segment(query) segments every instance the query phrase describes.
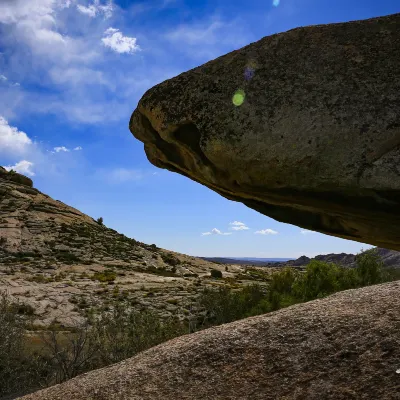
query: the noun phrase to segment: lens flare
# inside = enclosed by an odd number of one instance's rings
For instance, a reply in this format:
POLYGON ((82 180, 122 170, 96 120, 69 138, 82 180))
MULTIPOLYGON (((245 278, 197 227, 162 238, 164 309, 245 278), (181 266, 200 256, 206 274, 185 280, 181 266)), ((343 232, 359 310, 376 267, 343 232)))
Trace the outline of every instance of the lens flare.
POLYGON ((236 106, 240 106, 243 104, 245 97, 245 92, 242 90, 240 89, 236 91, 232 99, 233 104, 236 106))
POLYGON ((274 7, 278 7, 280 3, 280 0, 273 0, 273 3, 272 3, 274 7))
POLYGON ((247 81, 251 80, 254 76, 255 72, 254 68, 250 67, 252 66, 247 66, 245 69, 244 76, 247 81))

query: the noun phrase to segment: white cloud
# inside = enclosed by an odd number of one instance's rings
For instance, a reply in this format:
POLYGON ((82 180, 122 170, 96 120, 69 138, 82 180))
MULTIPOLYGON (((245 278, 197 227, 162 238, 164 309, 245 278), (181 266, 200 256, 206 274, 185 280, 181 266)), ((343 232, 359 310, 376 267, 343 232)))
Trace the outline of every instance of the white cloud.
POLYGON ((78 146, 73 149, 74 151, 78 151, 82 150, 82 147, 80 146, 78 146))
POLYGON ((82 66, 74 66, 67 68, 63 66, 57 66, 48 70, 49 75, 54 83, 62 85, 68 85, 76 87, 81 87, 87 85, 105 85, 113 89, 114 85, 106 80, 102 71, 98 71, 91 68, 86 67, 82 66))
POLYGON ((250 228, 246 226, 247 225, 243 223, 238 221, 235 221, 230 223, 231 227, 231 229, 236 231, 247 230, 250 228))
POLYGON ((219 229, 215 228, 210 231, 211 232, 206 232, 201 234, 202 236, 215 235, 230 235, 233 233, 225 233, 220 231, 219 229))
POLYGON ((109 27, 104 33, 105 37, 102 38, 103 45, 110 48, 114 51, 118 53, 125 53, 132 54, 141 49, 137 44, 137 39, 132 37, 125 36, 117 29, 109 27))
POLYGON ((68 8, 70 7, 75 0, 61 0, 61 1, 59 5, 61 9, 68 8))
POLYGON ((263 229, 265 230, 260 230, 255 232, 255 234, 266 235, 274 235, 278 234, 278 232, 274 230, 270 229, 263 229))
MULTIPOLYGON (((35 61, 35 67, 40 64, 48 68, 48 61, 50 60, 57 65, 64 65, 75 61, 86 62, 96 57, 97 54, 93 47, 92 42, 88 41, 86 37, 81 36, 73 38, 66 34, 66 24, 61 17, 68 7, 73 2, 62 0, 0 0, 0 23, 7 25, 5 38, 10 41, 10 46, 14 46, 14 57, 18 55, 26 61, 19 61, 22 64, 29 63, 29 57, 39 56, 35 61), (31 51, 26 51, 25 44, 29 47, 31 51)), ((25 69, 20 65, 19 71, 25 69)))
POLYGON ((211 59, 223 54, 234 49, 237 49, 249 43, 251 38, 248 32, 243 28, 245 26, 239 17, 233 20, 226 20, 217 15, 215 15, 205 20, 197 20, 195 23, 179 25, 172 30, 163 34, 163 37, 173 44, 177 46, 177 50, 189 53, 192 58, 202 59, 211 59))
POLYGON ((316 232, 310 230, 304 229, 303 228, 300 232, 301 234, 306 235, 316 233, 316 232))
POLYGON ((79 4, 77 6, 77 10, 82 13, 92 18, 93 18, 100 14, 103 14, 105 18, 109 18, 112 16, 113 10, 113 4, 112 0, 108 1, 109 2, 105 5, 101 5, 99 0, 94 0, 94 2, 88 6, 84 6, 79 4))
POLYGON ((9 79, 5 76, 0 74, 0 81, 6 81, 9 79))
POLYGON ((0 153, 2 152, 11 155, 13 155, 25 153, 32 144, 32 141, 25 132, 20 131, 15 127, 10 126, 5 118, 0 116, 0 153))
POLYGON ((70 150, 64 146, 60 146, 58 147, 54 147, 55 152, 69 152, 70 150))
POLYGON ((108 171, 105 172, 106 178, 110 183, 123 183, 131 181, 137 181, 143 179, 145 175, 142 171, 133 169, 123 168, 115 168, 114 170, 108 171))
POLYGON ((9 171, 12 170, 24 175, 33 176, 35 175, 31 168, 32 168, 34 164, 29 161, 23 160, 19 162, 18 161, 15 165, 9 166, 5 166, 4 168, 9 171))

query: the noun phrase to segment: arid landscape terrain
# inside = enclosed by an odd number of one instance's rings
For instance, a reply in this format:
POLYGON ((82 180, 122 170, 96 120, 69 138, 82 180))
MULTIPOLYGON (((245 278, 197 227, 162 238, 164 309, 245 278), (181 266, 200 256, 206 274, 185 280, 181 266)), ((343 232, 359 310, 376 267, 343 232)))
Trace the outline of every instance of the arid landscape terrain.
POLYGON ((22 0, 0 2, 0 157, 0 271, 0 400, 400 400, 400 14, 384 1, 377 4, 364 0, 351 10, 328 1, 311 15, 324 1, 301 2, 306 14, 297 18, 296 2, 273 0, 266 9, 233 1, 191 5, 178 1, 138 3, 113 0, 22 0), (271 30, 272 18, 298 21, 271 30), (262 26, 257 35, 245 35, 242 25, 249 31, 262 26), (158 17, 141 25, 142 15, 158 17), (197 18, 201 10, 212 24, 197 18), (281 257, 257 259, 255 254, 281 257), (165 170, 160 178, 154 167, 165 170))
POLYGON ((265 282, 273 270, 260 267, 237 265, 221 265, 138 242, 100 224, 77 210, 51 198, 32 187, 32 182, 26 177, 0 169, 0 291, 5 291, 15 299, 31 307, 35 317, 34 324, 40 326, 58 325, 69 326, 82 322, 87 312, 94 309, 100 310, 119 302, 139 310, 153 310, 167 318, 176 313, 182 318, 189 318, 196 308, 196 298, 199 292, 206 287, 216 287, 226 284, 233 288, 257 282, 265 282), (218 280, 211 277, 212 269, 221 271, 223 278, 218 280))

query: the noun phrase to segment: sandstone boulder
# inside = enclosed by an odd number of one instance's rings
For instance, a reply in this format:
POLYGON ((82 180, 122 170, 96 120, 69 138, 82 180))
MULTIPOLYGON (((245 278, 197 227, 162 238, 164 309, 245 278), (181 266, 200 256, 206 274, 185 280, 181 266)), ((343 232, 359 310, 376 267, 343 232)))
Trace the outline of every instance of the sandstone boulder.
POLYGON ((304 27, 267 37, 155 86, 142 97, 130 120, 130 129, 135 137, 143 142, 147 156, 154 165, 180 173, 208 187, 229 199, 238 201, 274 219, 331 235, 376 245, 400 251, 400 13, 362 21, 304 27))
POLYGON ((272 313, 235 322, 177 338, 115 365, 85 374, 64 383, 24 397, 24 400, 129 400, 203 399, 300 400, 399 400, 400 386, 400 281, 338 293, 323 299, 297 305, 272 313))

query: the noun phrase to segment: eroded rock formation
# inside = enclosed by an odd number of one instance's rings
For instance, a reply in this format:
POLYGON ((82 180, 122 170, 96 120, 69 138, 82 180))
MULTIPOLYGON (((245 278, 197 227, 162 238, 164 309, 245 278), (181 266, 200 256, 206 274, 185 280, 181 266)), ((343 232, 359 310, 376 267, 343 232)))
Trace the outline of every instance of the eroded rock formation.
POLYGON ((87 373, 64 383, 25 397, 24 400, 132 400, 199 399, 303 400, 349 400, 368 399, 391 400, 398 399, 400 374, 396 373, 400 366, 400 281, 338 293, 323 299, 297 305, 272 313, 235 322, 177 338, 142 353, 135 357, 109 367, 87 373))
POLYGON ((328 234, 396 250, 400 249, 400 13, 379 18, 353 22, 305 27, 270 36, 155 86, 143 96, 131 118, 130 129, 135 137, 144 143, 147 156, 154 165, 180 173, 208 187, 229 199, 238 201, 274 219, 328 234))

